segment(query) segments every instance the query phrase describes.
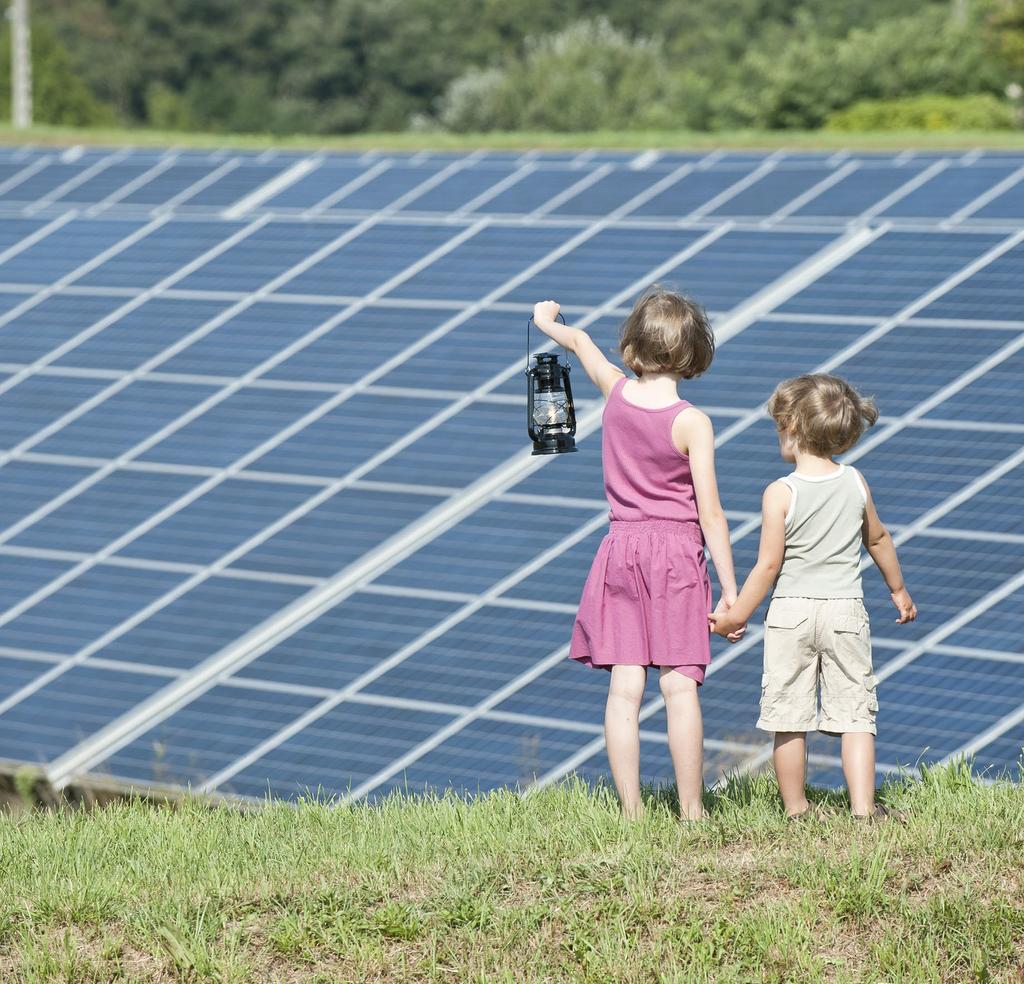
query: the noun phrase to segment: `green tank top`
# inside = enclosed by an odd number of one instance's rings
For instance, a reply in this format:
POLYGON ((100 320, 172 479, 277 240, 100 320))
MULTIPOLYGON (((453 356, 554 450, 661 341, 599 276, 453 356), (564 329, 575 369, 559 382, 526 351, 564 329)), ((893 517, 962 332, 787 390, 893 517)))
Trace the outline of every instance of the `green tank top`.
POLYGON ((860 570, 862 531, 866 501, 866 492, 858 474, 851 468, 841 464, 837 471, 828 475, 808 477, 795 472, 780 479, 791 489, 791 503, 786 517, 784 558, 773 593, 774 597, 837 598, 863 598, 860 570))

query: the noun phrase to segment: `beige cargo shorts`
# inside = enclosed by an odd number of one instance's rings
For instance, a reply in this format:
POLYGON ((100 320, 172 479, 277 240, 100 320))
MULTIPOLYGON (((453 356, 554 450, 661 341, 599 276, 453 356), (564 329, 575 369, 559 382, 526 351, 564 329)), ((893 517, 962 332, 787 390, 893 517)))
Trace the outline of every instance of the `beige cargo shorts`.
POLYGON ((817 730, 830 735, 857 732, 876 734, 876 682, 873 674, 868 616, 861 599, 773 598, 765 618, 764 669, 758 728, 772 732, 803 732, 817 730), (820 685, 820 717, 817 710, 820 685))

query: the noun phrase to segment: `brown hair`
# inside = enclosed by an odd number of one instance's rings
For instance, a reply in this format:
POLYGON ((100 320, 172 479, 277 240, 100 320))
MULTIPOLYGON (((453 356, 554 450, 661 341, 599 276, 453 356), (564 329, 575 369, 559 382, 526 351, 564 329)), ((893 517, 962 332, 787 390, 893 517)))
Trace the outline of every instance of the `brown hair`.
POLYGON ((624 364, 638 376, 648 373, 664 372, 677 374, 684 378, 692 378, 704 372, 711 364, 715 349, 714 333, 706 314, 701 306, 684 296, 653 284, 639 297, 621 329, 620 348, 624 364))
POLYGON ((866 428, 877 421, 879 414, 873 398, 862 396, 844 380, 837 376, 819 373, 804 375, 783 381, 776 388, 767 404, 768 411, 780 430, 792 436, 797 447, 804 452, 824 457, 840 454, 855 445, 866 428))

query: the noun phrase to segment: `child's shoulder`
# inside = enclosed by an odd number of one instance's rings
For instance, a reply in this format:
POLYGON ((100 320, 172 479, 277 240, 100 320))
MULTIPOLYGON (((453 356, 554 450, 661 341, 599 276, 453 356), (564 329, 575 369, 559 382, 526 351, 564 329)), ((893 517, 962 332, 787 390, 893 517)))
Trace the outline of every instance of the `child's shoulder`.
POLYGON ((782 477, 766 485, 761 502, 765 511, 780 511, 786 514, 791 503, 793 495, 793 490, 786 477, 782 477))

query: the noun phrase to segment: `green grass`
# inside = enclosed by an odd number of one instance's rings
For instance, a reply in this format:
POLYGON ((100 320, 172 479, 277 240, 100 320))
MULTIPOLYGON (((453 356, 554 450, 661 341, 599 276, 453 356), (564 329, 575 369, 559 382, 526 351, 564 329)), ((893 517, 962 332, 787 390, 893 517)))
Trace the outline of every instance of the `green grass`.
POLYGON ((601 131, 586 133, 529 132, 466 134, 405 132, 356 134, 347 136, 296 135, 279 137, 263 134, 185 133, 153 130, 97 129, 39 126, 26 131, 13 130, 8 123, 0 123, 0 144, 34 143, 60 146, 78 144, 200 147, 204 148, 225 147, 244 149, 289 148, 363 151, 368 149, 401 151, 499 149, 682 149, 709 150, 715 148, 833 150, 843 148, 867 150, 939 149, 962 150, 977 147, 996 149, 1024 149, 1024 131, 887 131, 856 133, 825 131, 766 131, 748 130, 710 133, 683 131, 601 131))
POLYGON ((390 799, 380 805, 334 808, 313 802, 240 811, 191 800, 172 806, 125 800, 92 810, 33 811, 0 820, 0 981, 132 981, 485 981, 904 982, 1020 981, 1024 969, 1024 788, 1006 783, 978 786, 961 765, 888 786, 883 796, 909 813, 908 825, 854 823, 837 794, 815 794, 827 809, 824 821, 785 822, 770 777, 739 781, 709 798, 705 823, 685 826, 674 819, 670 793, 652 795, 642 822, 621 821, 611 794, 573 783, 525 798, 501 792, 468 803, 455 799, 390 799))

